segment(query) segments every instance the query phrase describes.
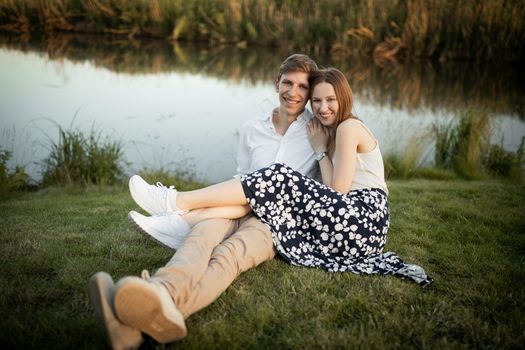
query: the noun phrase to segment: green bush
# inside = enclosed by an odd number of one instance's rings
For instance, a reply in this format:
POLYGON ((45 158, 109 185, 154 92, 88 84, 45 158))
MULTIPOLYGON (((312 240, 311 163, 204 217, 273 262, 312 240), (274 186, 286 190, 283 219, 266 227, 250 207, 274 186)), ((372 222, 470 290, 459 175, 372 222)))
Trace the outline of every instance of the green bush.
POLYGON ((115 184, 122 180, 124 173, 122 165, 123 161, 123 146, 121 142, 109 139, 107 136, 103 138, 101 132, 93 129, 86 135, 83 131, 76 129, 71 129, 67 130, 58 125, 59 133, 59 139, 57 143, 51 141, 50 149, 51 149, 50 155, 44 160, 44 167, 42 185, 48 185, 99 184, 110 185, 115 184))
POLYGON ((501 145, 491 145, 491 146, 484 160, 484 166, 488 173, 498 176, 519 180, 523 179, 524 167, 524 155, 525 137, 523 137, 520 145, 517 151, 515 152, 505 150, 501 145))
POLYGON ((462 177, 469 179, 478 178, 489 175, 513 179, 519 181, 523 180, 524 168, 524 158, 525 138, 523 138, 517 152, 508 151, 503 148, 502 141, 500 145, 490 144, 491 123, 486 112, 469 109, 460 114, 459 118, 448 124, 435 124, 433 128, 435 139, 435 167, 450 170, 462 177))
POLYGON ((446 169, 451 169, 459 175, 465 178, 472 179, 482 177, 484 172, 483 161, 490 147, 490 134, 491 128, 487 112, 471 109, 467 109, 461 113, 457 119, 448 124, 435 124, 433 128, 436 142, 435 149, 435 162, 436 166, 446 169))
POLYGON ((413 177, 417 166, 411 159, 403 154, 397 153, 389 153, 384 156, 385 179, 409 179, 413 177))
POLYGON ((139 173, 146 181, 152 184, 159 182, 166 186, 174 185, 176 189, 181 190, 189 190, 201 188, 206 186, 207 184, 203 182, 196 180, 194 173, 190 170, 174 171, 170 171, 162 167, 157 169, 143 168, 139 173))
POLYGON ((29 179, 28 175, 23 167, 16 166, 13 172, 9 172, 8 166, 8 162, 11 157, 11 152, 4 150, 0 148, 0 192, 14 191, 22 189, 27 188, 29 179))

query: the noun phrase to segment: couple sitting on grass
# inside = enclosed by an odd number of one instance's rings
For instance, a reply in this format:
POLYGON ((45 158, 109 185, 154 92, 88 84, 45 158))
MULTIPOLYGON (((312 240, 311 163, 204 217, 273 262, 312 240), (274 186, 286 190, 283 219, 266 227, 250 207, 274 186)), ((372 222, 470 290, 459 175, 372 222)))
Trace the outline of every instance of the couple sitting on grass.
POLYGON ((130 212, 129 218, 139 229, 165 245, 177 250, 172 259, 152 276, 144 270, 141 277, 124 277, 116 285, 106 272, 97 272, 90 280, 90 296, 96 312, 104 324, 110 345, 115 349, 137 349, 143 341, 143 332, 162 344, 186 337, 185 319, 216 300, 239 274, 278 255, 293 265, 321 268, 333 272, 352 272, 358 274, 394 275, 411 279, 423 286, 433 282, 421 267, 404 263, 394 252, 383 253, 389 225, 389 210, 383 164, 378 142, 368 128, 352 114, 352 93, 346 77, 338 70, 333 68, 319 70, 315 62, 307 56, 295 53, 281 64, 275 85, 280 103, 271 116, 250 120, 243 126, 238 154, 238 178, 197 190, 184 192, 161 184, 151 185, 135 174, 128 183, 134 201, 151 216, 130 212), (305 108, 309 98, 313 114, 305 108), (312 177, 320 172, 322 183, 312 177))

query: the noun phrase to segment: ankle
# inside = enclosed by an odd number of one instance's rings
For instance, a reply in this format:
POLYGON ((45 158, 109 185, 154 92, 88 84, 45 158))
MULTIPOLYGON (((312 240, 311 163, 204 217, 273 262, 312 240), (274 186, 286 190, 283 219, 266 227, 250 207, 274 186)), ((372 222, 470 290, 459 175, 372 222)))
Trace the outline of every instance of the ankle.
POLYGON ((175 195, 171 195, 169 198, 170 205, 172 208, 176 208, 179 210, 184 210, 182 211, 194 209, 188 207, 186 199, 186 192, 178 191, 175 195))
POLYGON ((177 193, 170 193, 170 194, 167 199, 169 204, 168 206, 174 211, 180 210, 184 209, 180 206, 180 192, 175 192, 177 193))

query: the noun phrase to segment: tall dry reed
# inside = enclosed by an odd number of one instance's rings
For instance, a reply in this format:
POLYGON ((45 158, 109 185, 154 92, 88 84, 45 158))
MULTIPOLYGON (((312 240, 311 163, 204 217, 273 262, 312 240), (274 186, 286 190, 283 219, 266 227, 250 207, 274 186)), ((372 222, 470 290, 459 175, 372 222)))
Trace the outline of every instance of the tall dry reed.
POLYGON ((490 148, 490 137, 491 127, 489 118, 486 112, 473 109, 469 109, 462 112, 458 117, 448 124, 437 124, 433 127, 436 140, 435 151, 435 164, 439 167, 448 169, 452 169, 460 175, 467 178, 479 178, 484 171, 484 159, 490 148))
POLYGON ((0 30, 11 32, 33 33, 41 31, 49 34, 58 31, 75 31, 105 33, 129 36, 151 36, 181 40, 194 40, 218 43, 234 43, 240 46, 251 44, 286 47, 291 50, 308 50, 316 53, 329 52, 350 55, 371 55, 379 65, 407 57, 431 57, 440 59, 463 58, 482 60, 519 60, 525 58, 525 4, 520 1, 495 0, 489 1, 468 0, 460 2, 444 0, 370 0, 366 1, 296 0, 193 0, 183 1, 153 0, 149 1, 105 0, 26 0, 21 2, 13 0, 0 0, 0 30))

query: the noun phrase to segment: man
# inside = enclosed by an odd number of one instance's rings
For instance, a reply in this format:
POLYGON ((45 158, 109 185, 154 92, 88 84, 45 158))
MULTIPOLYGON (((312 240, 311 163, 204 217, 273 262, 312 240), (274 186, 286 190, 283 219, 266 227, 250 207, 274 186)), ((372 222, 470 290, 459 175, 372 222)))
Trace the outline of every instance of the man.
MULTIPOLYGON (((210 304, 220 296, 239 274, 274 257, 275 253, 270 230, 254 216, 248 215, 239 220, 211 219, 197 223, 191 230, 187 238, 167 265, 150 277, 147 272, 143 272, 142 277, 124 277, 115 286, 111 277, 103 271, 93 275, 90 281, 90 296, 96 312, 104 324, 110 345, 115 349, 135 349, 143 342, 142 333, 146 333, 161 343, 171 342, 184 337, 187 332, 184 320, 192 314, 210 304)), ((305 55, 296 54, 289 57, 281 64, 275 86, 279 99, 279 105, 271 116, 251 120, 243 125, 238 154, 238 173, 248 173, 277 162, 284 163, 309 176, 313 176, 317 169, 314 152, 308 140, 306 126, 313 115, 305 108, 309 95, 308 77, 310 72, 317 69, 315 62, 305 55)), ((156 239, 170 246, 170 227, 169 188, 152 186, 144 182, 136 188, 129 186, 135 200, 142 208, 151 213, 153 208, 160 208, 156 214, 166 214, 159 216, 132 218, 136 225, 156 239)))

